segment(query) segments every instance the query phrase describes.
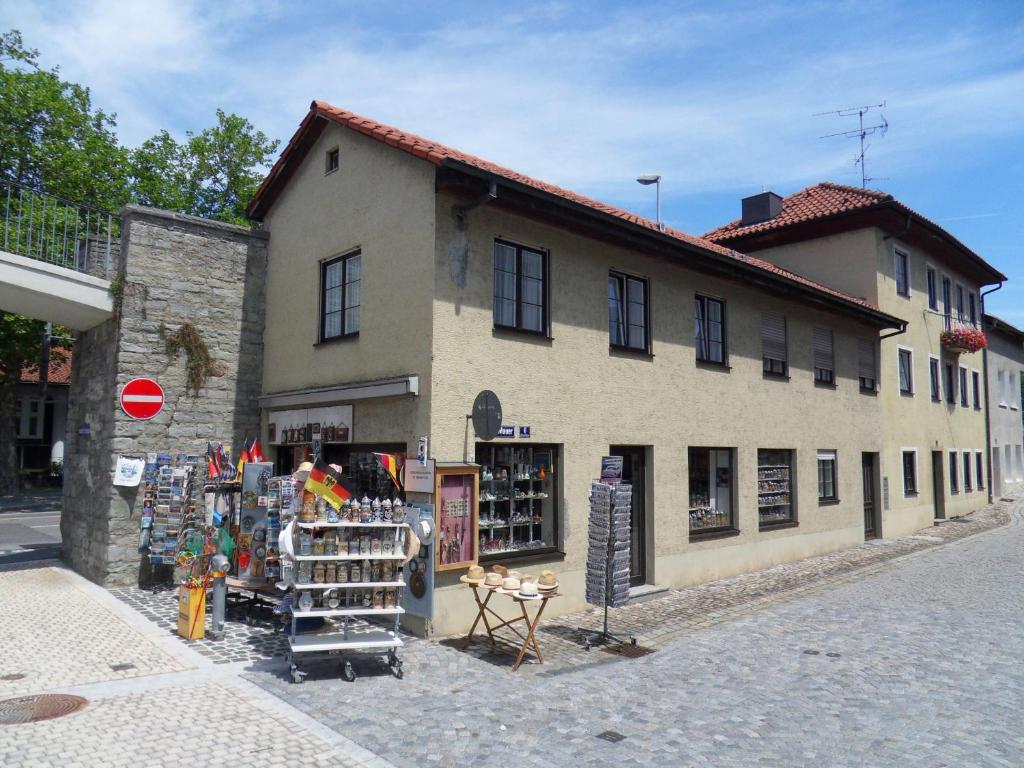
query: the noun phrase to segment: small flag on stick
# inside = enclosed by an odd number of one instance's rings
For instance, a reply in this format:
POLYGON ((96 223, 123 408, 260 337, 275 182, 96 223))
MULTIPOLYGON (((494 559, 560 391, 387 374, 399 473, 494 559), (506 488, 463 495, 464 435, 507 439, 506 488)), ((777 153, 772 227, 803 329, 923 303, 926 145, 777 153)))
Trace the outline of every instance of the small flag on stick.
POLYGON ((401 484, 398 478, 398 456, 391 454, 375 453, 373 454, 380 464, 388 473, 397 490, 401 490, 401 484))
POLYGON ((265 462, 266 458, 262 452, 257 435, 248 450, 249 460, 253 462, 265 462))

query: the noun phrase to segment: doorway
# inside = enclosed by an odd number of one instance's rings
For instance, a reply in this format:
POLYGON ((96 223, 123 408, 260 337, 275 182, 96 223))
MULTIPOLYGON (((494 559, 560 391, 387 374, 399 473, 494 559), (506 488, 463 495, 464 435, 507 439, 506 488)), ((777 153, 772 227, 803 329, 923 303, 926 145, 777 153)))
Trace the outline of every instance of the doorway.
POLYGON ((934 508, 934 519, 945 519, 945 503, 944 456, 943 451, 932 451, 932 458, 933 500, 934 508))
POLYGON ((862 475, 863 495, 864 529, 865 541, 878 537, 877 512, 877 497, 875 475, 875 453, 862 453, 862 475))
POLYGON ((638 586, 647 583, 646 551, 646 542, 647 538, 645 505, 646 491, 646 449, 642 446, 611 446, 610 455, 623 457, 622 482, 632 484, 631 516, 630 581, 631 586, 638 586))

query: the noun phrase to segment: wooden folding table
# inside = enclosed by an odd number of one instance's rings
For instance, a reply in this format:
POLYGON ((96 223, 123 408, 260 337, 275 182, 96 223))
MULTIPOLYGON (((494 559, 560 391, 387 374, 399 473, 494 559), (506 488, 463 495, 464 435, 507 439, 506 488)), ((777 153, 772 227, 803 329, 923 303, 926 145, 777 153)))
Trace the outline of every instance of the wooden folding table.
POLYGON ((463 651, 467 648, 472 639, 478 625, 482 622, 492 646, 496 647, 495 631, 506 627, 520 638, 523 642, 511 671, 518 670, 528 650, 532 650, 539 662, 543 664, 543 656, 535 633, 545 608, 549 600, 558 596, 557 591, 546 593, 542 592, 536 597, 522 597, 516 592, 464 582, 472 589, 478 609, 476 617, 463 643, 463 651), (488 605, 495 593, 509 596, 521 608, 521 615, 506 620, 488 605), (531 620, 527 608, 527 603, 539 603, 538 609, 531 620), (525 635, 513 624, 522 622, 527 626, 525 635), (491 624, 488 619, 488 614, 498 620, 498 624, 491 624), (482 601, 479 592, 482 588, 487 593, 482 601))

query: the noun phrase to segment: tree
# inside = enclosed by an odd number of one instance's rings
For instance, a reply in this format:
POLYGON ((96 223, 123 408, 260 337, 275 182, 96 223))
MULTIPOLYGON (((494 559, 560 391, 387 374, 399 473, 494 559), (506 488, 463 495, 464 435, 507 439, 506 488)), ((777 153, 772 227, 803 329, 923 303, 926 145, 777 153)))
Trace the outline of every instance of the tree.
POLYGON ((246 223, 245 208, 263 178, 262 169, 269 165, 280 142, 268 138, 245 118, 217 109, 217 126, 196 133, 189 131, 185 142, 179 144, 166 130, 148 140, 131 154, 131 173, 134 199, 142 203, 207 218, 242 224, 246 223))

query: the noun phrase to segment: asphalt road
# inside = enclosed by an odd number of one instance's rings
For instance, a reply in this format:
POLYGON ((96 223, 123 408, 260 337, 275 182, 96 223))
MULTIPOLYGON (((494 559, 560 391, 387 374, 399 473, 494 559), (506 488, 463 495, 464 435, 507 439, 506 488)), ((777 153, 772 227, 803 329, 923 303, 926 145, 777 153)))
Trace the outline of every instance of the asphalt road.
POLYGON ((58 557, 61 543, 59 505, 55 508, 34 509, 27 511, 0 511, 0 564, 23 562, 58 557))

